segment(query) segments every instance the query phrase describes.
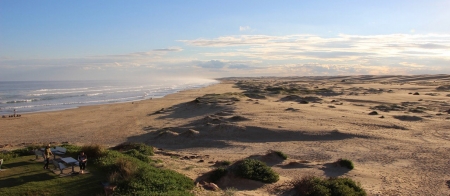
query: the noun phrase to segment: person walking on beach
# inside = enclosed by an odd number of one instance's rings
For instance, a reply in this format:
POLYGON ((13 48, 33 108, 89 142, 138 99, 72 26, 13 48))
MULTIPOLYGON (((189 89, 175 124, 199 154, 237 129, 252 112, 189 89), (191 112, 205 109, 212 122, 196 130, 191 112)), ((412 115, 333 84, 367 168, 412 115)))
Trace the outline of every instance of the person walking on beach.
POLYGON ((84 152, 81 152, 79 156, 78 157, 79 165, 80 169, 80 173, 83 174, 86 166, 87 158, 87 157, 84 152))
POLYGON ((50 144, 48 144, 45 149, 44 153, 44 157, 45 161, 44 169, 50 169, 48 168, 50 156, 54 155, 53 154, 51 151, 50 146, 50 144))

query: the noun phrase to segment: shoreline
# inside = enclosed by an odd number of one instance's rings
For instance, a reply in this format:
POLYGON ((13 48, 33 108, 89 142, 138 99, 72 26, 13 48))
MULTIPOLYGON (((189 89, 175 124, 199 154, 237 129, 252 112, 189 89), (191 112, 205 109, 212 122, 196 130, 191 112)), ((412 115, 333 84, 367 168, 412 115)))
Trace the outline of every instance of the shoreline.
MULTIPOLYGON (((19 133, 24 131, 22 128, 36 130, 36 132, 26 131, 27 134, 11 134, 15 137, 0 137, 0 150, 2 146, 17 147, 23 146, 27 144, 54 143, 71 142, 69 143, 83 144, 92 143, 92 140, 86 140, 85 142, 79 139, 70 141, 72 139, 65 137, 61 137, 62 134, 52 140, 52 137, 46 138, 39 136, 38 139, 29 138, 28 133, 35 135, 45 134, 46 128, 51 135, 59 135, 54 133, 61 131, 57 127, 50 125, 58 121, 63 121, 59 124, 65 124, 69 125, 74 124, 80 124, 75 121, 89 121, 89 115, 102 116, 107 116, 113 111, 124 109, 129 105, 142 106, 149 110, 158 110, 165 106, 166 107, 171 107, 166 103, 174 103, 179 102, 173 97, 186 96, 194 91, 199 93, 193 93, 192 99, 203 95, 204 89, 213 89, 217 86, 222 84, 223 82, 217 79, 218 83, 211 84, 206 86, 181 90, 174 93, 168 94, 160 98, 156 98, 125 102, 80 106, 66 109, 25 113, 16 113, 23 115, 20 117, 12 117, 0 118, 0 122, 4 128, 2 135, 10 135, 10 133, 19 133), (50 116, 56 120, 49 120, 44 116, 50 116), (153 103, 159 104, 162 106, 148 106, 153 103), (72 119, 67 118, 68 115, 77 117, 72 119), (22 137, 25 139, 16 139, 22 137), (81 116, 86 113, 85 117, 81 116), (66 140, 62 138, 67 138, 66 140)), ((101 145, 111 146, 111 142, 102 142, 96 139, 101 145)), ((137 133, 141 131, 135 129, 127 132, 137 133)), ((92 131, 101 131, 96 128, 99 126, 94 126, 92 131)), ((120 119, 122 115, 115 115, 115 118, 120 119)), ((114 144, 118 144, 122 142, 114 142, 114 144)), ((126 141, 124 137, 122 141, 126 141)), ((178 101, 184 101, 182 99, 178 101)))
MULTIPOLYGON (((166 96, 171 94, 175 94, 186 90, 190 90, 195 89, 202 88, 213 85, 221 83, 221 80, 219 79, 213 79, 217 82, 210 84, 205 84, 204 86, 189 88, 179 90, 172 93, 167 94, 163 96, 150 97, 150 98, 139 99, 128 101, 121 101, 110 103, 93 104, 89 104, 78 106, 71 107, 58 109, 51 109, 38 111, 24 112, 18 112, 15 114, 19 114, 21 115, 26 114, 30 114, 46 112, 51 112, 68 110, 75 109, 82 107, 91 106, 105 105, 114 104, 126 103, 143 101, 147 100, 164 98, 166 96)), ((13 112, 3 113, 0 111, 0 116, 5 116, 8 118, 9 115, 13 115, 13 112)))

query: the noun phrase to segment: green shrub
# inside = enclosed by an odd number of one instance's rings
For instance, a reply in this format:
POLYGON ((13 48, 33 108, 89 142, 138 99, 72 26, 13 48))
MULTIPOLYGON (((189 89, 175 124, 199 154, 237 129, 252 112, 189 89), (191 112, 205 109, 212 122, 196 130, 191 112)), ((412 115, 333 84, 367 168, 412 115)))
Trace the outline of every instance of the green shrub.
POLYGON ((218 168, 212 171, 209 178, 210 181, 216 183, 218 181, 229 172, 228 171, 226 168, 221 167, 219 168, 218 168))
POLYGON ((287 155, 280 151, 274 151, 274 153, 275 153, 281 158, 284 160, 285 160, 289 157, 287 155))
POLYGON ((137 143, 136 145, 135 143, 135 148, 133 148, 137 150, 144 155, 146 155, 150 156, 154 155, 154 151, 152 146, 149 146, 142 143, 137 143))
POLYGON ((351 161, 347 159, 340 159, 339 161, 339 165, 346 167, 351 170, 354 169, 354 165, 353 165, 352 161, 351 161))
MULTIPOLYGON (((69 144, 64 144, 60 146, 66 148, 66 154, 68 154, 72 156, 75 156, 79 154, 81 150, 81 148, 82 147, 69 144)), ((89 159, 91 155, 90 155, 86 153, 86 155, 87 155, 89 159)))
POLYGON ((227 166, 231 165, 231 161, 223 161, 222 160, 221 165, 226 166, 227 166))
POLYGON ((94 159, 98 158, 102 156, 104 152, 104 148, 102 146, 98 145, 86 145, 81 147, 80 151, 83 151, 88 157, 89 158, 94 159))
POLYGON ((132 179, 137 173, 139 168, 137 163, 132 160, 124 158, 119 158, 118 160, 117 158, 115 165, 114 164, 115 169, 115 173, 121 178, 117 179, 116 179, 115 183, 122 181, 128 181, 132 179))
POLYGON ((11 159, 21 156, 25 156, 34 154, 33 150, 40 148, 36 146, 28 146, 23 148, 13 150, 11 151, 0 152, 0 159, 8 160, 11 159))
POLYGON ((352 180, 348 178, 333 178, 325 179, 313 176, 306 176, 302 178, 292 181, 293 186, 296 192, 296 195, 307 196, 345 196, 349 195, 354 196, 366 196, 366 192, 356 183, 352 180))
POLYGON ((117 195, 190 195, 189 190, 193 189, 194 185, 193 180, 185 176, 174 171, 156 168, 149 164, 129 154, 138 155, 144 155, 136 149, 130 150, 124 154, 117 151, 110 150, 106 150, 102 157, 98 158, 96 162, 101 169, 109 173, 109 181, 117 185, 116 191, 117 195))
POLYGON ((130 156, 138 159, 144 162, 149 163, 152 161, 148 156, 149 155, 145 155, 141 153, 137 150, 136 149, 132 149, 128 151, 124 154, 126 154, 130 156))
POLYGON ((241 177, 254 180, 259 181, 266 183, 273 183, 278 181, 280 176, 276 173, 269 167, 264 163, 258 160, 252 159, 246 159, 236 164, 236 174, 241 177))
POLYGON ((102 157, 99 158, 95 160, 95 164, 96 164, 100 167, 98 168, 106 172, 115 172, 115 168, 114 166, 117 160, 118 159, 123 157, 126 156, 117 151, 109 150, 107 150, 102 157))
POLYGON ((11 151, 12 154, 16 154, 16 156, 25 156, 30 155, 32 154, 30 150, 27 148, 20 148, 22 149, 18 149, 11 151))
POLYGON ((7 161, 14 158, 18 157, 20 155, 10 152, 1 152, 0 155, 0 159, 4 159, 2 160, 7 161))
POLYGON ((149 146, 145 144, 141 143, 131 143, 127 142, 118 145, 112 148, 114 150, 123 151, 127 151, 132 149, 136 149, 137 150, 141 153, 145 155, 149 155, 150 156, 154 155, 154 151, 152 146, 149 146))
POLYGON ((152 167, 142 167, 130 181, 124 181, 118 184, 117 191, 116 191, 118 195, 159 195, 163 193, 163 195, 189 195, 188 189, 189 190, 193 189, 194 185, 193 180, 185 176, 170 170, 159 169, 152 167))

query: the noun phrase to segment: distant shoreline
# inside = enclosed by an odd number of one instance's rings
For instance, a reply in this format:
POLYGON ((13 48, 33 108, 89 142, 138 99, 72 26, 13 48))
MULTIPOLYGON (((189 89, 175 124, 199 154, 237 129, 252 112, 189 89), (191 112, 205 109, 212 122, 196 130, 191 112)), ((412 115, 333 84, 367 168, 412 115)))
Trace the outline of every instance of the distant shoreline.
MULTIPOLYGON (((59 103, 57 103, 62 105, 60 106, 64 106, 66 107, 57 108, 51 109, 53 108, 44 109, 36 111, 21 111, 20 109, 16 109, 16 114, 29 114, 47 112, 53 112, 58 111, 69 110, 87 106, 104 105, 116 104, 133 102, 144 101, 146 100, 162 98, 170 94, 172 94, 177 93, 181 91, 199 88, 201 88, 219 83, 220 83, 220 80, 214 79, 216 82, 209 84, 200 84, 200 87, 197 86, 185 88, 180 88, 180 89, 170 93, 165 94, 161 96, 150 96, 148 95, 144 97, 130 100, 117 101, 111 102, 98 103, 88 104, 90 103, 85 104, 70 106, 69 104, 59 103)), ((9 115, 13 115, 13 111, 6 111, 4 105, 8 106, 8 103, 3 103, 4 106, 0 108, 0 116, 4 116, 8 117, 9 115)), ((13 81, 16 82, 30 82, 28 81, 13 81)), ((0 81, 1 82, 11 82, 9 81, 0 81)), ((47 82, 49 81, 45 81, 43 82, 47 82)), ((29 101, 32 102, 34 101, 29 101)), ((15 106, 10 106, 13 107, 15 106)))

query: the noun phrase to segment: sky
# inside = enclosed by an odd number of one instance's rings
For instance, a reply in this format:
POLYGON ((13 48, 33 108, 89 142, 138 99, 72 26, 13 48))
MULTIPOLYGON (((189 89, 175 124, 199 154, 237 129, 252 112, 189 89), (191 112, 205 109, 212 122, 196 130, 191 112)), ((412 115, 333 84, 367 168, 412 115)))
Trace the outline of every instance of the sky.
POLYGON ((365 1, 355 0, 303 1, 229 0, 225 1, 203 0, 140 1, 98 0, 94 1, 22 0, 0 0, 0 81, 29 80, 83 80, 106 79, 135 79, 177 77, 183 76, 209 78, 240 76, 295 76, 350 75, 450 74, 450 0, 371 0, 365 1))

